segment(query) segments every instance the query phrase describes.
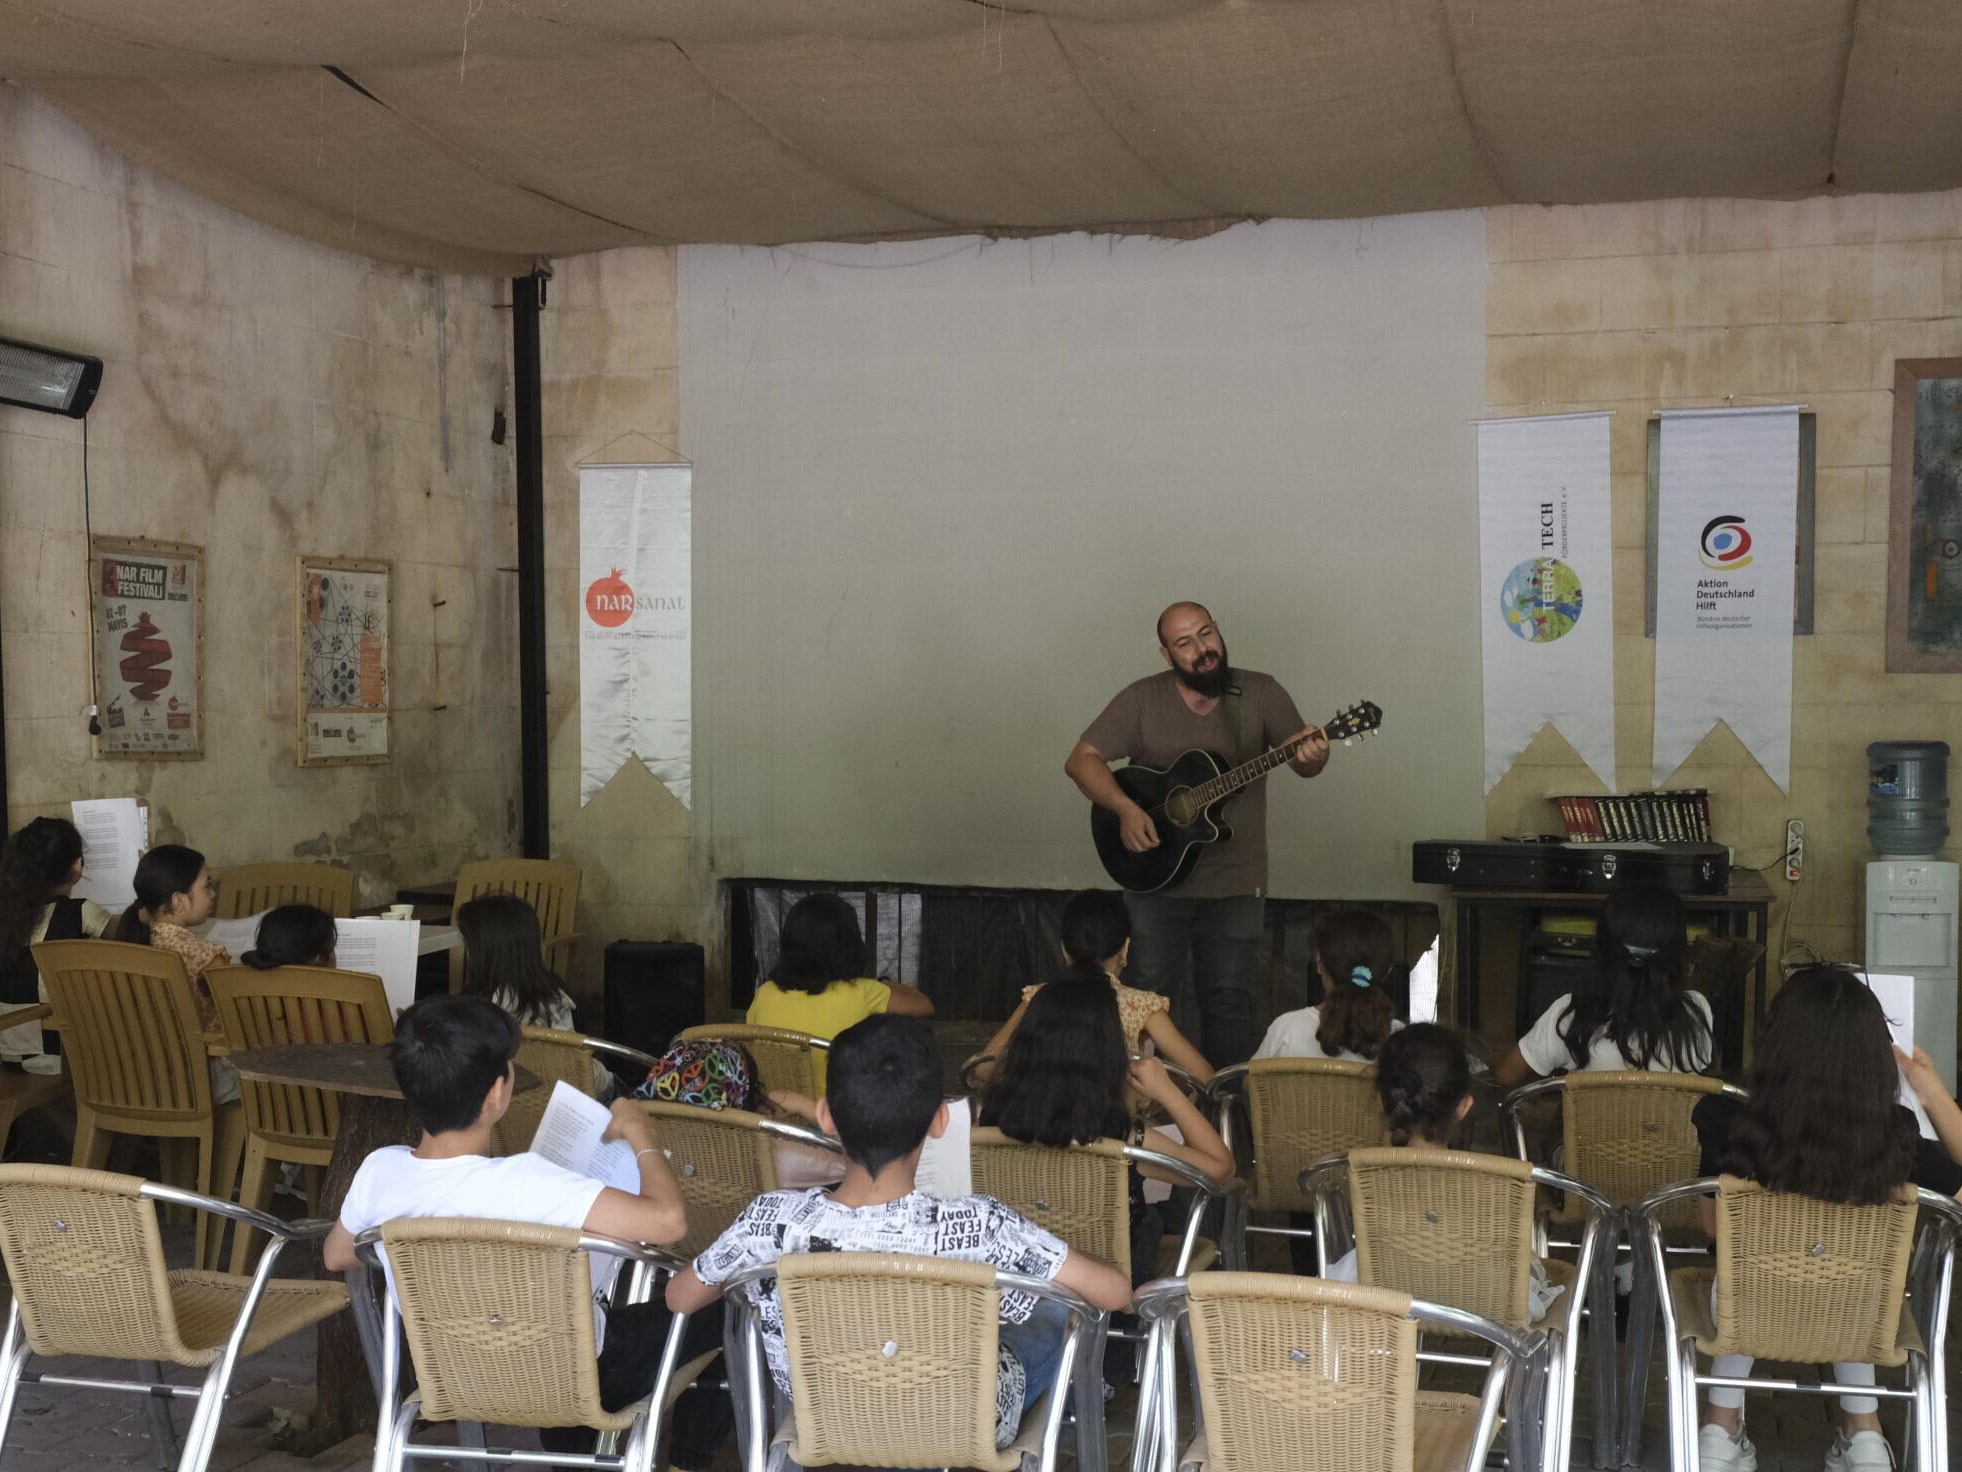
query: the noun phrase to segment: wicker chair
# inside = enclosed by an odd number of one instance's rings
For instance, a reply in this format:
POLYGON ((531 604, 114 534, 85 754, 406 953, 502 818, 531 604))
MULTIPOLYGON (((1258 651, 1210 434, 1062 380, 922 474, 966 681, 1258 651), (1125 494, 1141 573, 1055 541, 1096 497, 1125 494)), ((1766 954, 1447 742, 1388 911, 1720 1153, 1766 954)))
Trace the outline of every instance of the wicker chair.
POLYGON ((644 1076, 658 1060, 634 1048, 578 1033, 526 1025, 522 1028, 523 1040, 515 1061, 539 1080, 542 1086, 516 1094, 498 1128, 499 1146, 507 1155, 529 1149, 556 1082, 563 1081, 587 1097, 596 1097, 593 1062, 615 1059, 644 1076))
POLYGON ((226 870, 221 877, 217 912, 220 918, 233 919, 252 916, 283 904, 310 904, 337 918, 352 917, 357 880, 354 872, 331 865, 307 863, 264 863, 237 866, 226 870))
MULTIPOLYGON (((186 1142, 195 1148, 194 1185, 197 1194, 231 1196, 245 1142, 245 1118, 238 1102, 214 1105, 210 1080, 210 1048, 221 1040, 203 1032, 190 981, 178 954, 153 947, 106 941, 66 940, 36 944, 32 949, 53 1006, 75 1092, 77 1123, 71 1164, 97 1170, 107 1163, 112 1136, 119 1134, 186 1142)), ((215 1268, 225 1217, 200 1212, 196 1221, 198 1263, 215 1268)))
POLYGON ((409 1440, 417 1419, 534 1428, 583 1426, 626 1439, 621 1453, 553 1453, 553 1464, 647 1471, 654 1466, 673 1401, 715 1357, 711 1353, 682 1366, 677 1359, 687 1316, 675 1315, 653 1393, 612 1413, 601 1405, 593 1311, 592 1258, 614 1257, 630 1268, 625 1302, 647 1302, 657 1275, 677 1273, 686 1265, 662 1251, 566 1228, 473 1219, 425 1218, 393 1220, 356 1238, 356 1251, 369 1279, 355 1290, 372 1294, 372 1273, 385 1264, 392 1286, 380 1341, 376 1472, 398 1472, 411 1461, 429 1457, 509 1464, 513 1449, 466 1445, 430 1450, 409 1440), (406 1340, 417 1388, 404 1392, 400 1353, 406 1340))
MULTIPOLYGON (((1619 1383, 1608 1383, 1608 1357, 1594 1357, 1597 1402, 1612 1396, 1620 1407, 1615 1437, 1596 1437, 1594 1467, 1606 1469, 1639 1462, 1641 1431, 1657 1305, 1657 1287, 1647 1272, 1632 1209, 1653 1193, 1696 1174, 1702 1154, 1690 1114, 1703 1098, 1719 1092, 1742 1098, 1745 1091, 1714 1078, 1693 1074, 1636 1071, 1580 1072, 1536 1081, 1512 1092, 1500 1105, 1518 1159, 1530 1158, 1522 1109, 1533 1099, 1558 1095, 1561 1101, 1562 1170, 1595 1190, 1615 1208, 1615 1253, 1630 1252, 1635 1282, 1622 1346, 1619 1383)), ((1708 1242, 1696 1221, 1694 1201, 1680 1200, 1667 1207, 1663 1223, 1673 1242, 1671 1252, 1702 1251, 1708 1242)), ((1584 1203, 1569 1197, 1552 1220, 1576 1227, 1584 1217, 1584 1203)))
POLYGON ((1341 1468, 1345 1472, 1474 1472, 1483 1466, 1503 1418, 1513 1440, 1513 1468, 1532 1466, 1530 1411, 1513 1414, 1507 1389, 1523 1386, 1540 1352, 1535 1338, 1458 1309, 1424 1302, 1391 1290, 1270 1274, 1214 1273, 1148 1285, 1137 1296, 1136 1307, 1153 1330, 1151 1365, 1139 1403, 1133 1472, 1270 1472, 1283 1468, 1341 1468), (1418 1390, 1418 1333, 1422 1329, 1481 1339, 1492 1347, 1481 1397, 1418 1390), (1193 1440, 1176 1458, 1177 1380, 1159 1346, 1181 1328, 1188 1331, 1197 1389, 1193 1440))
POLYGON ((734 1023, 694 1026, 675 1035, 674 1042, 725 1041, 743 1046, 755 1061, 761 1085, 767 1089, 784 1090, 815 1096, 823 1092, 816 1081, 815 1054, 830 1051, 830 1039, 789 1029, 734 1023))
MULTIPOLYGON (((514 894, 529 903, 539 919, 545 964, 563 972, 570 949, 582 937, 573 930, 583 871, 573 864, 522 858, 479 861, 464 865, 459 872, 452 914, 452 923, 465 902, 485 894, 514 894)), ((451 950, 450 991, 461 989, 465 956, 461 947, 451 950)))
POLYGON ((815 1129, 737 1109, 711 1109, 671 1102, 648 1101, 643 1105, 658 1133, 680 1187, 687 1214, 687 1234, 672 1246, 677 1255, 692 1259, 716 1240, 757 1196, 779 1188, 778 1148, 781 1143, 844 1157, 839 1142, 815 1129))
MULTIPOLYGON (((15 1124, 26 1111, 56 1102, 70 1094, 70 1083, 64 1063, 56 1073, 37 1073, 18 1066, 0 1066, 0 1147, 5 1145, 15 1124)), ((38 1003, 0 1012, 0 1031, 51 1017, 54 1009, 48 1003, 38 1003)))
POLYGON ((1246 1261, 1245 1233, 1258 1233, 1300 1238, 1314 1234, 1290 1225, 1257 1225, 1246 1219, 1252 1213, 1313 1213, 1316 1203, 1300 1180, 1305 1169, 1336 1154, 1385 1143, 1381 1103, 1375 1091, 1375 1065, 1354 1061, 1273 1057, 1220 1070, 1212 1085, 1223 1137, 1233 1147, 1237 1114, 1234 1101, 1244 1099, 1251 1138, 1252 1169, 1237 1227, 1242 1242, 1234 1249, 1237 1260, 1246 1261))
MULTIPOLYGON (((1733 1176, 1688 1181, 1657 1192, 1637 1207, 1649 1269, 1668 1287, 1661 1297, 1668 1382, 1670 1466, 1680 1472, 1697 1467, 1698 1389, 1715 1381, 1698 1372, 1696 1356, 1736 1353, 1791 1363, 1852 1362, 1906 1368, 1906 1389, 1878 1386, 1858 1393, 1911 1401, 1910 1430, 1914 1464, 1923 1472, 1945 1472, 1947 1465, 1946 1405, 1941 1371, 1957 1234, 1962 1230, 1962 1206, 1940 1194, 1904 1185, 1893 1200, 1879 1206, 1851 1206, 1769 1191, 1733 1176), (1715 1192, 1716 1201, 1715 1267, 1666 1268, 1666 1220, 1675 1204, 1715 1192), (1917 1208, 1929 1227, 1923 1250, 1916 1251, 1917 1208)), ((1761 1390, 1838 1395, 1840 1386, 1750 1377, 1743 1384, 1761 1390)))
MULTIPOLYGON (((1102 1314, 1055 1283, 958 1260, 866 1253, 794 1254, 734 1276, 725 1285, 727 1358, 738 1395, 738 1424, 747 1472, 781 1472, 786 1466, 965 1467, 991 1472, 1053 1472, 1069 1386, 1101 1379, 1092 1347, 1102 1314), (1028 1408, 1014 1443, 996 1448, 996 1388, 1000 1293, 1012 1289, 1068 1307, 1067 1335, 1054 1389, 1028 1408), (758 1313, 748 1291, 774 1277, 780 1297, 792 1388, 786 1408, 764 1366, 758 1313)), ((1079 1465, 1101 1465, 1102 1445, 1093 1448, 1090 1418, 1078 1418, 1079 1465)))
POLYGON ((131 1381, 35 1374, 36 1385, 124 1391, 147 1395, 160 1463, 174 1449, 170 1399, 187 1398, 198 1402, 177 1463, 186 1472, 207 1466, 236 1362, 338 1312, 347 1302, 347 1289, 335 1282, 272 1277, 280 1253, 288 1243, 319 1238, 329 1223, 301 1228, 226 1202, 123 1175, 48 1165, 0 1165, 0 1249, 14 1297, 0 1354, 0 1445, 9 1429, 30 1354, 48 1357, 74 1355, 149 1362, 147 1378, 131 1381), (253 1276, 166 1268, 155 1214, 161 1201, 264 1230, 272 1241, 253 1276), (205 1372, 201 1386, 164 1383, 162 1363, 205 1372))
MULTIPOLYGON (((265 971, 237 965, 212 969, 206 978, 218 1008, 227 1046, 233 1051, 294 1043, 385 1043, 392 1037, 393 1021, 381 980, 373 975, 294 965, 265 971)), ((274 1163, 290 1161, 317 1172, 329 1164, 339 1130, 340 1108, 337 1096, 329 1090, 239 1081, 246 1133, 243 1168, 239 1185, 239 1204, 264 1212, 272 1201, 274 1163)), ((234 1274, 244 1270, 250 1250, 250 1231, 243 1226, 235 1227, 230 1266, 234 1274)))
MULTIPOLYGON (((1571 1177, 1502 1157, 1443 1150, 1379 1148, 1357 1151, 1312 1170, 1320 1235, 1329 1244, 1338 1232, 1328 1204, 1340 1191, 1345 1167, 1360 1283, 1409 1293, 1489 1319, 1519 1333, 1545 1333, 1545 1466, 1563 1469, 1570 1466, 1576 1361, 1589 1295, 1602 1307, 1589 1319, 1591 1353, 1611 1359, 1615 1351, 1610 1238, 1613 1207, 1571 1177), (1568 1192, 1588 1205, 1577 1262, 1545 1261, 1547 1279, 1565 1290, 1543 1316, 1534 1319, 1530 1306, 1531 1269, 1537 1253, 1537 1200, 1540 1189, 1568 1192)), ((1615 1407, 1612 1401, 1595 1407, 1597 1437, 1613 1435, 1615 1407)))

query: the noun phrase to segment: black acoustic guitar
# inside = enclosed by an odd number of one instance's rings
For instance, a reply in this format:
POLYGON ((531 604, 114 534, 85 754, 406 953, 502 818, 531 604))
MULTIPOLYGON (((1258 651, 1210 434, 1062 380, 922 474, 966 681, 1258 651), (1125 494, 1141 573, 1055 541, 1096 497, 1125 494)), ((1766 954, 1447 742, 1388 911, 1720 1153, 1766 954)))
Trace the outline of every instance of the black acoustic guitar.
MULTIPOLYGON (((1296 756, 1303 739, 1277 746, 1234 768, 1216 753, 1199 749, 1188 751, 1165 770, 1132 763, 1112 772, 1120 787, 1151 816, 1159 838, 1157 848, 1134 854, 1123 845, 1118 814, 1092 803, 1092 834, 1101 862, 1112 879, 1128 891, 1153 892, 1177 884, 1189 874, 1207 844, 1232 838, 1232 829, 1221 819, 1221 810, 1243 787, 1296 756)), ((1340 713, 1322 727, 1331 742, 1347 743, 1381 728, 1382 711, 1366 700, 1340 713)))

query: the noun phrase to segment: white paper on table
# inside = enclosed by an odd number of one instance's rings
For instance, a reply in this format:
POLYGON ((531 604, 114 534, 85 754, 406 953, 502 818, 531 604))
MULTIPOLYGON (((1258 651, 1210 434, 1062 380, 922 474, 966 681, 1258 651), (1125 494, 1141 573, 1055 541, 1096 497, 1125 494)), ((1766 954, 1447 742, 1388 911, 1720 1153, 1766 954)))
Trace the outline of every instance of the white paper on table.
POLYGON ((962 1098, 947 1101, 948 1126, 939 1138, 928 1137, 924 1143, 916 1176, 916 1189, 943 1199, 955 1199, 972 1194, 971 1132, 972 1120, 970 1099, 962 1098))
POLYGON ((125 910, 134 900, 134 875, 137 863, 148 846, 148 810, 132 798, 79 800, 71 802, 71 817, 83 840, 84 875, 73 891, 75 897, 89 899, 113 911, 125 910))
POLYGON ((1437 1018, 1440 934, 1411 968, 1409 986, 1409 1023, 1435 1022, 1437 1018))
POLYGON ((635 1151, 623 1140, 601 1143, 612 1116, 607 1108, 561 1080, 556 1082, 530 1146, 531 1151, 564 1168, 634 1195, 640 1193, 640 1176, 635 1151))
POLYGON ((390 1008, 397 1013, 414 1003, 419 949, 420 922, 412 920, 400 921, 375 918, 336 919, 336 968, 380 976, 390 1008))
POLYGON ((223 946, 234 961, 238 961, 249 951, 256 947, 258 927, 266 911, 251 916, 232 919, 213 919, 197 931, 203 940, 223 946))
MULTIPOLYGON (((1895 1046, 1911 1056, 1915 1045, 1913 1034, 1914 1012, 1914 977, 1904 974, 1862 973, 1863 979, 1879 1001, 1895 1046)), ((1913 1113, 1922 1138, 1937 1139, 1932 1123, 1903 1071, 1897 1065, 1899 1102, 1913 1113)))
MULTIPOLYGON (((1161 1203, 1170 1199, 1174 1187, 1169 1183, 1146 1177, 1143 1181, 1143 1197, 1149 1203, 1161 1203)), ((1181 1144, 1184 1144, 1182 1132, 1173 1123, 1153 1127, 1161 1134, 1181 1144)))

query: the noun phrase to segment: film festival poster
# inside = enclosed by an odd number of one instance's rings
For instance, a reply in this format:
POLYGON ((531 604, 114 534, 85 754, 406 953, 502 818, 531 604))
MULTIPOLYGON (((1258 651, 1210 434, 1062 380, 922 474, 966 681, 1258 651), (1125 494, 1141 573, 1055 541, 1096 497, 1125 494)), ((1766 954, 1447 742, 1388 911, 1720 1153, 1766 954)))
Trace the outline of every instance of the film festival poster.
POLYGON ((92 658, 96 714, 95 754, 100 757, 195 758, 202 756, 201 674, 203 626, 203 553, 200 547, 151 540, 95 537, 90 548, 90 583, 93 607, 92 658))
POLYGON ((297 565, 297 759, 300 766, 370 764, 388 761, 390 746, 390 567, 384 562, 301 555, 297 565))

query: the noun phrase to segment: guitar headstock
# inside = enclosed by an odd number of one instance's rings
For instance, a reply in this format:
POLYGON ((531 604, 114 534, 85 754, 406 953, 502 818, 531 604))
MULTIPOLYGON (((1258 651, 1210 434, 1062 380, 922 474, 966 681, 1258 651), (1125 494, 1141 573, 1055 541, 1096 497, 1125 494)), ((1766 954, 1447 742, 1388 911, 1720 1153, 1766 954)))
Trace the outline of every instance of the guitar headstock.
POLYGON ((1380 729, 1383 716, 1381 708, 1372 702, 1361 701, 1342 711, 1324 725, 1324 730, 1332 743, 1339 741, 1346 744, 1380 729))

